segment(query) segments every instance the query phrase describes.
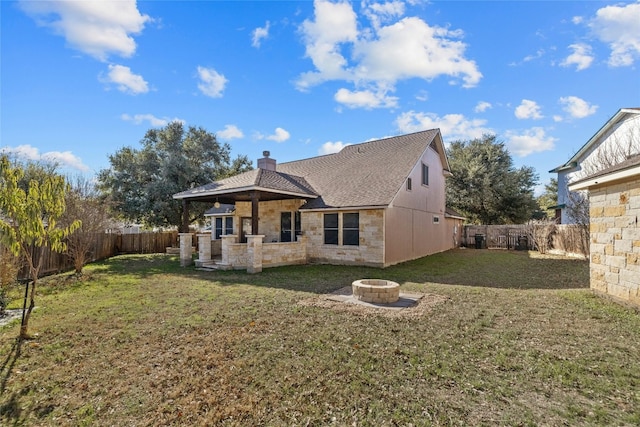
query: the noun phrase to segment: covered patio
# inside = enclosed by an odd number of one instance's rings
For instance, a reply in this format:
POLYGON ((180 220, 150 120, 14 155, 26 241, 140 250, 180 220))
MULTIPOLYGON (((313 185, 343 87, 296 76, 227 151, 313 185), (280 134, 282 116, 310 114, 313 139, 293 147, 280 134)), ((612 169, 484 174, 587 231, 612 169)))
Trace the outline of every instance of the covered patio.
MULTIPOLYGON (((235 204, 237 211, 233 228, 234 234, 221 234, 221 261, 216 263, 216 268, 225 269, 246 269, 250 273, 258 273, 262 271, 263 266, 272 266, 307 263, 306 237, 301 235, 291 237, 291 241, 282 241, 276 238, 271 238, 265 243, 265 234, 260 234, 260 227, 270 225, 272 229, 274 221, 279 221, 279 216, 274 215, 276 211, 269 205, 278 205, 285 204, 295 211, 309 200, 319 196, 303 178, 275 171, 275 161, 271 170, 267 151, 264 158, 258 164, 258 169, 176 194, 172 197, 183 202, 183 222, 180 235, 180 257, 182 266, 192 265, 192 234, 188 232, 189 207, 192 202, 204 202, 216 206, 223 204, 235 204)), ((197 234, 199 248, 197 264, 212 264, 211 233, 197 234)))

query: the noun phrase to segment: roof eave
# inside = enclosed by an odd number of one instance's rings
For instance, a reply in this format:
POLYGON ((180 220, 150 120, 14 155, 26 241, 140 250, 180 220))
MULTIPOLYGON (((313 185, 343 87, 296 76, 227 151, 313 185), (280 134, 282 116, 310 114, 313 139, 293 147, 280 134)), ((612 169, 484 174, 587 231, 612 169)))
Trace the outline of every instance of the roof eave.
POLYGON ((576 191, 585 190, 595 186, 622 180, 636 176, 640 176, 640 165, 636 165, 631 167, 604 175, 592 178, 588 178, 568 185, 568 189, 571 191, 576 191))
POLYGON ((207 197, 226 196, 236 193, 245 193, 251 191, 256 191, 265 192, 297 197, 303 198, 317 198, 318 194, 296 192, 272 189, 270 188, 252 185, 253 186, 247 186, 230 189, 218 190, 211 190, 194 193, 178 193, 173 195, 173 198, 178 200, 183 199, 191 199, 207 197))

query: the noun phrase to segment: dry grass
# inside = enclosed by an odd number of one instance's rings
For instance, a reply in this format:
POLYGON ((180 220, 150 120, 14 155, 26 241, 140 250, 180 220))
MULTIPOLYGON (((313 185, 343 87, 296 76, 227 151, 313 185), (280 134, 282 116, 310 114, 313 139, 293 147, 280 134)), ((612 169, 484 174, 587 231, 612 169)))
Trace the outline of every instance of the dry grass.
POLYGON ((178 267, 178 259, 164 256, 125 256, 88 267, 83 281, 60 276, 47 279, 30 324, 38 338, 16 345, 17 323, 0 329, 0 425, 227 425, 232 426, 265 425, 640 425, 640 317, 637 312, 593 295, 587 288, 588 272, 584 261, 516 252, 458 250, 382 270, 355 267, 303 266, 271 269, 254 276, 239 272, 204 273, 178 267), (388 316, 376 311, 357 311, 309 303, 360 278, 380 277, 400 282, 403 290, 428 294, 414 316, 388 316))

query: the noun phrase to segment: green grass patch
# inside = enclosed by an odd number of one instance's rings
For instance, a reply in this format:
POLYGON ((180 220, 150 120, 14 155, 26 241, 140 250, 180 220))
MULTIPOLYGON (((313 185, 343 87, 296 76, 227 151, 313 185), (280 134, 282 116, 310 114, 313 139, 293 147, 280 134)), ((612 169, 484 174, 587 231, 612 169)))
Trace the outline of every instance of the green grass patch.
POLYGON ((163 255, 123 256, 87 267, 84 278, 62 275, 43 279, 30 325, 37 338, 17 346, 18 324, 0 327, 0 425, 373 425, 637 425, 640 420, 640 318, 638 312, 593 295, 588 289, 588 264, 583 261, 524 252, 455 250, 384 269, 320 265, 273 268, 254 276, 241 271, 205 272, 180 267, 177 258, 163 255), (399 282, 404 290, 444 297, 419 316, 384 316, 375 311, 354 312, 300 302, 317 299, 360 278, 383 278, 399 282))

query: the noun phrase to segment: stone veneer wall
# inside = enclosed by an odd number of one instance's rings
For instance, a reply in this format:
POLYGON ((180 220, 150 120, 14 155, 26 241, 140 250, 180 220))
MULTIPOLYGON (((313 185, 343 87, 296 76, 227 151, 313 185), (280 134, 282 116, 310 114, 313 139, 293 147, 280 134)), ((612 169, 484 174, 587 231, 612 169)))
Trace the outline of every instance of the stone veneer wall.
POLYGON ((287 265, 302 264, 307 264, 307 238, 304 236, 300 236, 299 241, 295 242, 268 243, 264 243, 262 247, 263 263, 263 267, 271 267, 287 265))
MULTIPOLYGON (((264 235, 264 243, 280 242, 280 228, 281 212, 292 212, 292 223, 294 219, 293 214, 305 202, 300 199, 291 199, 289 200, 282 200, 262 202, 259 203, 259 234, 264 235)), ((239 225, 242 217, 251 217, 251 202, 237 202, 234 221, 234 233, 239 234, 239 225)), ((244 230, 250 235, 251 230, 244 230)))
POLYGON ((590 288, 635 304, 640 305, 640 177, 630 182, 617 184, 590 189, 589 199, 590 203, 590 288))
MULTIPOLYGON (((353 265, 364 265, 378 267, 384 267, 384 209, 371 209, 367 210, 339 211, 340 215, 345 212, 359 212, 359 246, 324 245, 324 213, 333 213, 329 211, 311 212, 303 212, 301 217, 303 234, 308 238, 308 258, 310 262, 353 265)), ((342 216, 339 215, 339 242, 342 242, 342 231, 341 226, 342 216)))

